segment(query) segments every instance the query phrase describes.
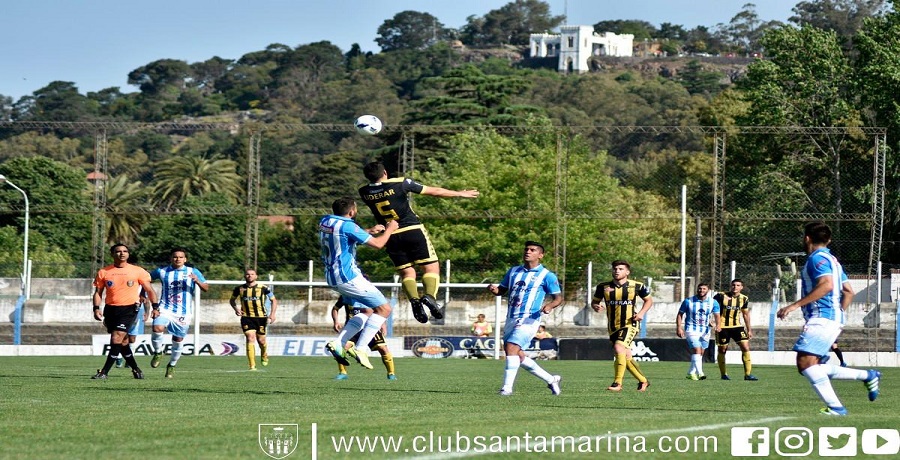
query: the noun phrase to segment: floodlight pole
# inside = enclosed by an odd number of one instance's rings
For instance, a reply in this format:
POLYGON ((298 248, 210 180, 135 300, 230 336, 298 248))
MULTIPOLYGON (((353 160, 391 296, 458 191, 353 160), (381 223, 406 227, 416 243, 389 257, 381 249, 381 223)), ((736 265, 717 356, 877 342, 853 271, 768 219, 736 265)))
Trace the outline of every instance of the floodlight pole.
POLYGON ((29 228, 29 200, 26 192, 12 182, 4 175, 0 174, 0 184, 5 183, 21 193, 24 199, 25 205, 24 236, 23 255, 22 284, 22 295, 27 297, 29 292, 28 287, 28 272, 27 268, 28 264, 29 228))

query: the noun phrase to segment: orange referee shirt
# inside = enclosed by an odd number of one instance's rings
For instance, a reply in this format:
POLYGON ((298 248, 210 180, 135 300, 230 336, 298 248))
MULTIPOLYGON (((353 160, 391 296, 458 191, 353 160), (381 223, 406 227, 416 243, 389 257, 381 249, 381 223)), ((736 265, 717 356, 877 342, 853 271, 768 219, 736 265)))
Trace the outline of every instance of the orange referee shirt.
POLYGON ((105 305, 124 306, 133 305, 139 303, 139 296, 142 283, 149 289, 151 280, 150 274, 144 269, 135 265, 127 264, 121 268, 111 264, 99 270, 93 285, 97 288, 105 289, 105 305))

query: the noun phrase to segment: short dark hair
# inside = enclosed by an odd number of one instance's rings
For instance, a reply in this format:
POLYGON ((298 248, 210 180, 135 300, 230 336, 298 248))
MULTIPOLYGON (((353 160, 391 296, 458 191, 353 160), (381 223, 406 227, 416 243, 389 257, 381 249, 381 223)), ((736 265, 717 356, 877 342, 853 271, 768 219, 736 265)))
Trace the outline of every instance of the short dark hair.
POLYGON ((383 177, 386 171, 385 166, 380 162, 375 161, 369 163, 364 166, 363 171, 364 175, 369 181, 374 183, 383 177))
POLYGON ((808 236, 813 244, 826 244, 830 242, 832 237, 832 232, 829 226, 823 222, 818 221, 816 222, 811 222, 806 224, 804 228, 804 236, 808 236))
POLYGON ((170 258, 172 255, 173 257, 176 252, 183 252, 186 258, 188 254, 188 252, 185 248, 181 247, 174 247, 170 252, 170 258))
POLYGON ((110 248, 110 253, 113 254, 115 253, 115 249, 118 247, 123 247, 130 252, 130 250, 126 244, 122 243, 114 243, 110 248))
POLYGON ((347 215, 350 211, 356 204, 354 199, 347 197, 343 197, 335 200, 332 204, 332 210, 333 214, 340 216, 347 215))
POLYGON ((709 289, 710 287, 711 286, 707 283, 702 283, 698 284, 697 288, 699 291, 699 288, 705 286, 709 289))
POLYGON ((734 278, 736 279, 731 280, 731 284, 736 283, 736 282, 739 283, 743 284, 743 283, 742 279, 738 278, 734 278))
POLYGON ((545 249, 543 245, 535 241, 529 240, 530 241, 526 241, 524 247, 533 246, 540 248, 541 252, 545 252, 545 249))
POLYGON ((621 260, 615 260, 611 263, 611 267, 613 268, 620 265, 623 265, 630 270, 630 265, 627 261, 623 260, 619 259, 621 260))

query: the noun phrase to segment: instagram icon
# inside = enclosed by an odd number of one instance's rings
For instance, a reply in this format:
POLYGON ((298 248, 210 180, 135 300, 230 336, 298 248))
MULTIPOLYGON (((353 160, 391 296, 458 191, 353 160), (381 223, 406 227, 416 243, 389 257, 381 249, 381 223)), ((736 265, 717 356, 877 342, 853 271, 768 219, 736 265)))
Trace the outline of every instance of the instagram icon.
POLYGON ((777 454, 783 456, 807 456, 813 451, 813 435, 812 430, 802 427, 785 427, 778 429, 775 433, 775 438, 774 447, 777 454))

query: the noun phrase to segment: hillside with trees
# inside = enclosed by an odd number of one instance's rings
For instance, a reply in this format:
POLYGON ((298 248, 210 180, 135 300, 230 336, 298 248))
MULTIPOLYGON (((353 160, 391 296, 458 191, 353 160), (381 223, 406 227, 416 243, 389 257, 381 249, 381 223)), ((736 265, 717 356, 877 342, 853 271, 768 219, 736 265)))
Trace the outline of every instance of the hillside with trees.
MULTIPOLYGON (((27 129, 35 122, 114 122, 129 123, 202 122, 241 126, 331 126, 335 129, 268 129, 262 139, 260 199, 265 208, 295 216, 293 229, 262 223, 259 245, 259 267, 286 277, 298 276, 317 255, 313 223, 337 195, 352 195, 363 180, 358 168, 367 160, 382 159, 394 173, 403 172, 398 125, 433 127, 416 138, 416 162, 409 174, 426 183, 481 189, 485 197, 475 203, 439 203, 423 198, 415 204, 423 215, 480 215, 478 219, 439 219, 431 222, 439 252, 481 276, 518 259, 513 243, 527 236, 550 238, 524 219, 490 220, 489 214, 553 215, 557 202, 543 199, 556 193, 540 178, 557 170, 558 138, 547 134, 552 127, 641 126, 791 126, 886 127, 888 148, 896 150, 900 141, 899 58, 900 17, 896 0, 815 0, 798 2, 788 25, 762 20, 749 3, 728 23, 690 29, 666 22, 657 26, 638 20, 600 21, 594 31, 635 34, 635 41, 656 41, 668 56, 648 58, 597 58, 594 72, 577 75, 558 74, 553 63, 527 57, 528 33, 551 31, 564 22, 540 0, 515 0, 452 30, 427 12, 405 11, 385 20, 375 33, 380 53, 343 50, 326 40, 294 46, 276 43, 233 59, 214 56, 202 62, 162 59, 142 65, 126 75, 134 93, 114 87, 83 95, 73 82, 56 81, 15 102, 0 94, 0 171, 32 194, 32 251, 36 276, 88 276, 84 266, 91 256, 91 184, 84 179, 95 167, 95 135, 70 123, 27 129), (347 125, 361 113, 377 114, 390 128, 378 137, 359 136, 347 125)), ((211 277, 238 278, 244 263, 244 222, 231 214, 246 204, 248 139, 244 131, 133 129, 111 134, 108 140, 107 243, 121 241, 136 245, 142 259, 160 263, 171 244, 186 245, 211 277), (173 240, 171 229, 178 227, 204 230, 173 240)), ((679 207, 673 186, 689 182, 697 192, 690 205, 701 211, 709 206, 710 147, 702 137, 673 134, 638 137, 601 131, 570 137, 567 207, 573 212, 594 212, 607 206, 635 213, 662 212, 679 207)), ((677 261, 677 227, 653 221, 622 222, 598 219, 591 228, 567 227, 569 265, 575 270, 590 261, 628 256, 658 276, 669 274, 677 261)), ((736 191, 754 202, 754 191, 776 174, 791 178, 811 166, 831 179, 827 209, 860 206, 859 183, 835 191, 833 185, 865 170, 870 153, 854 148, 836 148, 825 139, 819 148, 773 159, 765 142, 735 144, 746 179, 736 191)), ((16 276, 21 266, 21 195, 5 188, 0 190, 0 276, 16 276)), ((883 260, 900 265, 900 173, 894 160, 889 160, 883 260)), ((364 267, 382 277, 390 271, 383 254, 363 254, 364 267)))

